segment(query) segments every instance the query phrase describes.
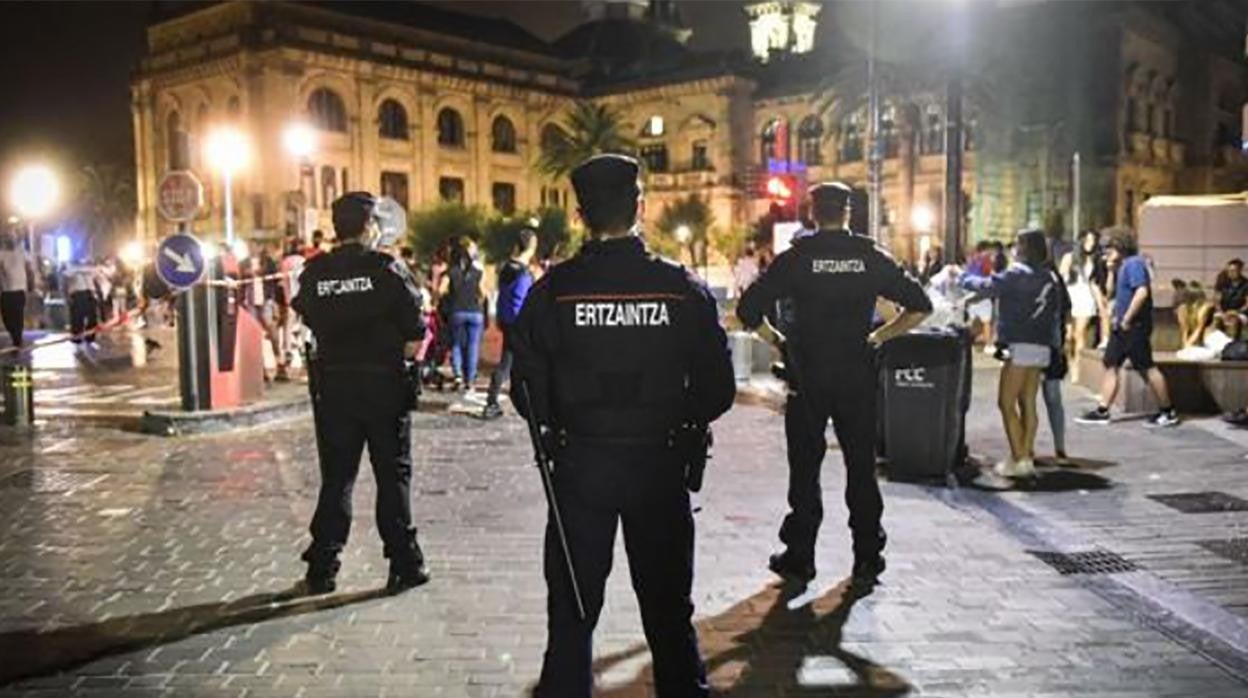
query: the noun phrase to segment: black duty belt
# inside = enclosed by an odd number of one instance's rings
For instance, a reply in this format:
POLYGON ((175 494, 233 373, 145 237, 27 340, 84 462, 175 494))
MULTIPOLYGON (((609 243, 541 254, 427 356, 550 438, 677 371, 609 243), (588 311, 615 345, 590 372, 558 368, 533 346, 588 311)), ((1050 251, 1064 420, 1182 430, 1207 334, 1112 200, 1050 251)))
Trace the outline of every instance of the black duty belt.
POLYGON ((667 446, 671 444, 670 433, 660 433, 645 435, 633 435, 611 436, 577 434, 562 432, 560 436, 565 443, 595 446, 619 446, 642 447, 667 446))
POLYGON ((398 375, 403 375, 404 371, 401 367, 393 366, 387 366, 372 364, 349 365, 343 364, 320 366, 321 371, 329 373, 365 373, 385 375, 389 376, 398 375))

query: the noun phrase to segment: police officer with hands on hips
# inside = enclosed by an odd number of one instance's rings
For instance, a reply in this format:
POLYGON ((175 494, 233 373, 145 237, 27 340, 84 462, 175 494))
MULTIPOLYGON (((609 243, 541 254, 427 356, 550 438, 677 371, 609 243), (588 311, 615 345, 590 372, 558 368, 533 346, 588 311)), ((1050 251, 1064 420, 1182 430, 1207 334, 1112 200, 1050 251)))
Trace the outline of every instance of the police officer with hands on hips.
POLYGON ((692 619, 694 527, 687 484, 691 454, 673 446, 685 427, 704 428, 731 407, 736 388, 726 338, 709 290, 683 267, 650 254, 636 229, 643 205, 637 160, 620 155, 601 155, 586 160, 570 174, 581 215, 592 237, 574 258, 558 265, 533 286, 510 337, 515 356, 511 385, 512 402, 527 413, 529 403, 555 461, 553 482, 587 615, 580 619, 553 521, 547 523, 544 567, 548 590, 548 643, 536 696, 587 698, 592 692, 591 637, 601 612, 617 527, 622 526, 631 575, 651 653, 656 693, 662 698, 709 695, 692 619))
POLYGON ((322 483, 310 530, 313 541, 301 557, 309 564, 305 580, 309 592, 324 593, 334 590, 340 553, 347 540, 352 518, 351 497, 363 450, 366 444, 377 487, 376 522, 390 566, 387 588, 393 594, 425 583, 428 575, 412 523, 410 501, 411 455, 409 403, 412 394, 404 370, 404 360, 425 333, 416 284, 401 261, 369 248, 370 239, 377 234, 376 199, 366 192, 349 192, 332 203, 333 222, 339 243, 333 251, 311 258, 301 274, 299 291, 292 304, 316 339, 316 357, 310 367, 322 483))
POLYGON ((886 568, 882 553, 886 539, 881 523, 883 505, 875 472, 875 452, 877 429, 875 348, 915 327, 932 311, 931 303, 920 284, 870 239, 846 230, 851 189, 840 182, 821 183, 810 188, 811 212, 819 231, 797 241, 779 256, 742 296, 736 312, 746 328, 757 328, 781 301, 791 303, 796 317, 786 343, 786 367, 791 386, 784 414, 789 467, 788 499, 790 510, 779 531, 785 550, 770 557, 769 569, 788 580, 806 583, 815 577, 815 541, 823 517, 820 472, 827 445, 825 437, 826 422, 831 418, 847 469, 846 501, 854 549, 853 583, 857 590, 868 590, 886 568), (893 301, 905 309, 890 322, 872 331, 872 319, 878 296, 893 301))

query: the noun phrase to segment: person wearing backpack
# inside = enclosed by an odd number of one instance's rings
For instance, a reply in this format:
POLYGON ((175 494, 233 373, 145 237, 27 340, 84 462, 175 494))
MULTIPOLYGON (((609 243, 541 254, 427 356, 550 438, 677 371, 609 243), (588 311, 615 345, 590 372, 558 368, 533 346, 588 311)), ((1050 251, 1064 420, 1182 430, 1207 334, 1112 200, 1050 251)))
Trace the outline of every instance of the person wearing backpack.
POLYGON ((503 264, 498 271, 496 318, 503 340, 500 360, 492 372, 485 405, 482 414, 483 419, 495 419, 504 415, 498 400, 502 384, 510 374, 513 361, 513 355, 509 338, 512 327, 534 282, 530 267, 537 250, 537 235, 532 229, 525 228, 518 231, 513 257, 503 264))

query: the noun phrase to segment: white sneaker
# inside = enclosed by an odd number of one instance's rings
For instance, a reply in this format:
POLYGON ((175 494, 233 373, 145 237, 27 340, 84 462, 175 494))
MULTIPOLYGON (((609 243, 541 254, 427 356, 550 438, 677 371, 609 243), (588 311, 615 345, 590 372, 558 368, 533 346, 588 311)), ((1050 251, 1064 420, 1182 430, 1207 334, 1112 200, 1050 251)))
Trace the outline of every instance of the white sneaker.
POLYGON ((1013 477, 1018 464, 1008 457, 996 463, 993 469, 998 476, 1005 478, 1013 477))
POLYGON ((996 352, 996 346, 992 344, 986 344, 983 349, 983 353, 986 355, 993 356, 996 352))
POLYGON ((1034 462, 1032 458, 1025 458, 1015 463, 1015 469, 1012 477, 1019 478, 1035 477, 1036 473, 1034 462))

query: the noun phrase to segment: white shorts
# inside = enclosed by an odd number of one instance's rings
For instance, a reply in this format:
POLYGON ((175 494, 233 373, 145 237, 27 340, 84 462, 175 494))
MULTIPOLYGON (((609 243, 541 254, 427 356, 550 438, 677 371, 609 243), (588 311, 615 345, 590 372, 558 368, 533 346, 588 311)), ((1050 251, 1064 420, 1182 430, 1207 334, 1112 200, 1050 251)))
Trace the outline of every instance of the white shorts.
POLYGON ((990 299, 985 299, 967 306, 967 312, 971 320, 978 320, 987 323, 993 321, 993 301, 990 299))
POLYGON ((1022 367, 1047 368, 1051 360, 1051 348, 1045 345, 1026 343, 1011 343, 1009 347, 1010 363, 1022 367))
POLYGON ((1096 317, 1099 313, 1095 299, 1090 285, 1086 283, 1077 283, 1068 287, 1071 303, 1071 315, 1075 318, 1089 318, 1096 317))

